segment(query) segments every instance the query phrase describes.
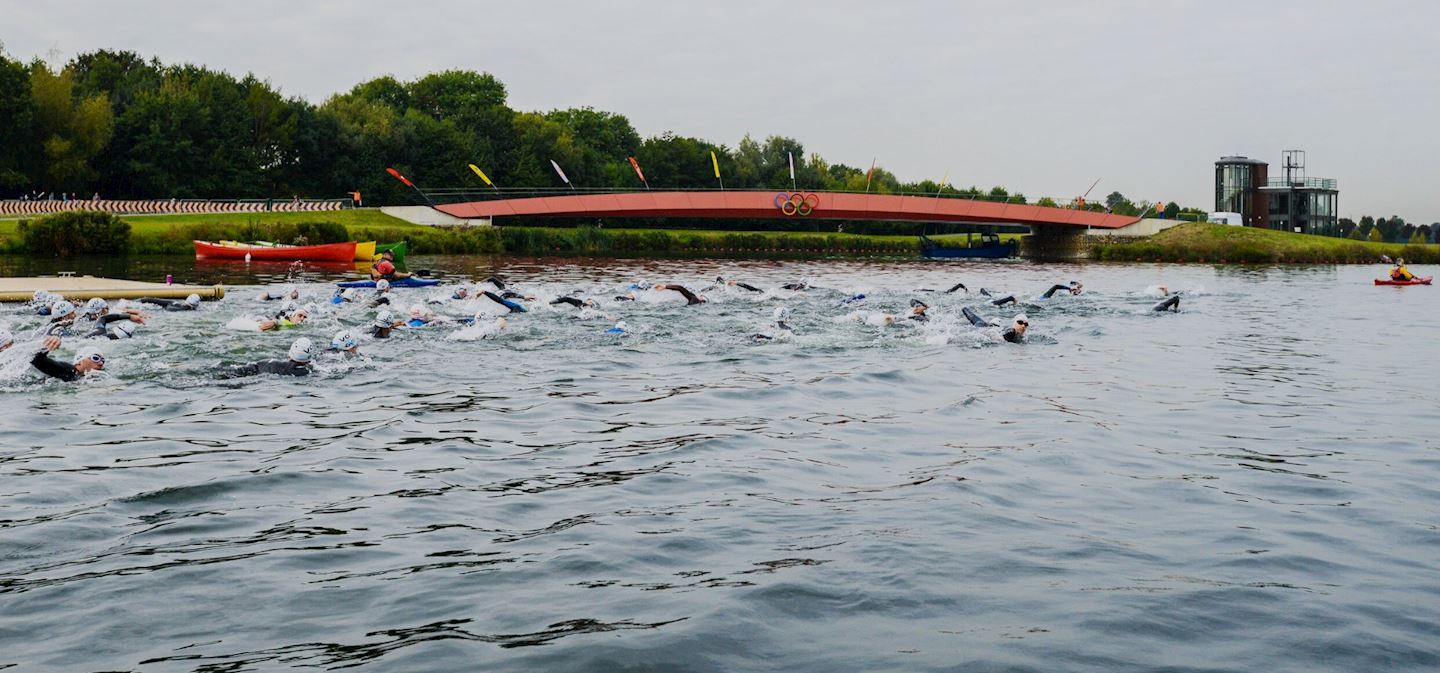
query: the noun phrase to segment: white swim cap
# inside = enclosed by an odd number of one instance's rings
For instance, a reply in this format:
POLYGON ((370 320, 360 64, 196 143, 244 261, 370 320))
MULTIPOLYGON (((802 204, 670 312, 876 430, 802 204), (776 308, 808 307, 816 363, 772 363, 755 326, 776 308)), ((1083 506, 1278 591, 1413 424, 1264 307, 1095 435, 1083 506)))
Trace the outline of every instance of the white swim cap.
POLYGON ((388 280, 384 278, 377 280, 375 286, 377 290, 381 291, 385 291, 389 290, 391 286, 388 280))
POLYGON ((1013 317, 1014 322, 1022 323, 1028 326, 1029 323, 1028 318, 1025 313, 1019 313, 1013 317))
POLYGON ((292 300, 287 300, 281 305, 281 314, 289 314, 299 309, 298 303, 292 300))
POLYGON ((777 321, 782 321, 788 319, 790 315, 790 309, 785 306, 778 306, 773 312, 773 318, 777 321))
POLYGON ((358 342, 354 335, 348 330, 341 330, 333 336, 331 346, 337 350, 348 350, 358 347, 358 342))
POLYGON ((111 325, 109 332, 113 339, 124 339, 133 337, 137 327, 136 323, 129 320, 118 321, 111 325))
POLYGON ((83 313, 86 315, 94 315, 107 306, 107 302, 103 298, 95 297, 87 301, 83 313))
POLYGON ((341 294, 342 298, 349 301, 353 301, 356 295, 356 290, 353 288, 346 288, 341 294))
POLYGON ((32 302, 39 303, 46 301, 48 299, 49 295, 48 291, 41 289, 34 290, 32 297, 32 302))
POLYGON ((393 325, 393 314, 388 310, 381 310, 377 315, 374 324, 377 327, 389 327, 393 325))
POLYGON ((412 319, 418 319, 424 315, 424 310, 422 306, 418 305, 413 305, 409 310, 409 314, 412 319))
POLYGON ((197 307, 201 304, 201 297, 197 294, 192 293, 185 298, 185 303, 192 306, 197 307))
POLYGON ((70 315, 75 312, 75 307, 71 302, 62 300, 53 305, 51 312, 52 318, 63 318, 70 315))
POLYGON ((296 362, 307 363, 311 360, 312 343, 309 338, 301 337, 293 343, 288 352, 288 358, 296 362))

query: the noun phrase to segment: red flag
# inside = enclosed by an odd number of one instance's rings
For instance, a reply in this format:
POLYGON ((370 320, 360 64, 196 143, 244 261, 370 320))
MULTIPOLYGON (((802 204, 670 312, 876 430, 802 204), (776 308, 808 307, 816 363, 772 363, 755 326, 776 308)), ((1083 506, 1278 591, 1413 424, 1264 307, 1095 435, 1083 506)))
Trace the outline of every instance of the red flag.
POLYGON ((867 187, 866 191, 868 192, 870 187, 871 181, 875 168, 876 160, 879 158, 872 158, 872 165, 867 173, 867 187))
POLYGON ((388 173, 407 186, 414 188, 415 186, 412 182, 393 168, 386 167, 388 173))
POLYGON ((637 175, 642 181, 643 184, 647 182, 635 157, 632 156, 627 159, 634 169, 637 175))

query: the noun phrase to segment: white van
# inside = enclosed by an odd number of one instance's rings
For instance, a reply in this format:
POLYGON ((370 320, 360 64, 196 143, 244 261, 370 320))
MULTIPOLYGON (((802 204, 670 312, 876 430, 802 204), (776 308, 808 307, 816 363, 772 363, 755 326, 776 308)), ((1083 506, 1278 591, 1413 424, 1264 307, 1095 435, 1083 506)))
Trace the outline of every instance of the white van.
POLYGON ((1243 217, 1240 213, 1228 212, 1214 212, 1209 215, 1208 222, 1211 223, 1224 224, 1234 226, 1244 226, 1243 217))

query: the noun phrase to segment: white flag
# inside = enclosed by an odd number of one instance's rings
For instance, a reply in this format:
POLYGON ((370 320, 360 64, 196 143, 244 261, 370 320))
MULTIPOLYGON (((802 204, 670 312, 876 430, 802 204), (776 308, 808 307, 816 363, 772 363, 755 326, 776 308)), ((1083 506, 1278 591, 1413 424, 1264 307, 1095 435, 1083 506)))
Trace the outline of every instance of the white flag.
POLYGON ((795 179, 795 170, 793 156, 793 152, 789 152, 789 168, 790 176, 793 182, 795 179))
POLYGON ((569 184, 570 182, 565 174, 559 165, 553 159, 549 161, 552 165, 552 166, 564 183, 569 184))

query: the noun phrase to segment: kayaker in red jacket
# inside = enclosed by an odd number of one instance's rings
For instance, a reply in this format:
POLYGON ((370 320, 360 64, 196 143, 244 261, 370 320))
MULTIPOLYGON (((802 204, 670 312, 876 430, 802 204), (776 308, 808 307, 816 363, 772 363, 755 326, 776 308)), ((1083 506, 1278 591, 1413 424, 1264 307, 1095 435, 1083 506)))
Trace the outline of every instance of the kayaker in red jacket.
POLYGON ((394 264, 394 256, 393 251, 387 250, 381 254, 381 258, 372 264, 371 276, 373 280, 378 280, 383 278, 392 281, 411 277, 411 273, 407 272, 398 271, 394 264))

